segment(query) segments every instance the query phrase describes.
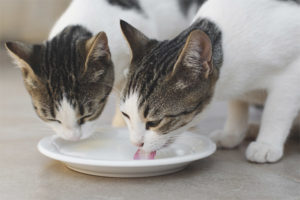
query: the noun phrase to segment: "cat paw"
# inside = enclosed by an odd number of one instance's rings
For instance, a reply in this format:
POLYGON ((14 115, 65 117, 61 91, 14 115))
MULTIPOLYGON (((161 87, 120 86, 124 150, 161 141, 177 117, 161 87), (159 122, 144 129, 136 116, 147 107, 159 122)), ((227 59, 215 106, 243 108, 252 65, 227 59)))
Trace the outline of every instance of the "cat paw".
POLYGON ((217 130, 213 132, 208 136, 217 144, 218 147, 229 148, 234 148, 240 144, 243 139, 240 135, 241 134, 228 134, 223 132, 223 130, 217 130))
POLYGON ((277 147, 270 144, 259 142, 251 142, 248 147, 246 151, 246 157, 249 161, 253 162, 262 163, 268 163, 266 162, 272 163, 278 161, 283 155, 283 148, 277 147))

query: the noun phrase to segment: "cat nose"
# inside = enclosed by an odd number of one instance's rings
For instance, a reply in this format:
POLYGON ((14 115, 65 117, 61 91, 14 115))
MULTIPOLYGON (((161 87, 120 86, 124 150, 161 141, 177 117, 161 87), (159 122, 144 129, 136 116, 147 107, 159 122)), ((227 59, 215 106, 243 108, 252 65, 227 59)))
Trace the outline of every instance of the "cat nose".
POLYGON ((144 146, 144 142, 133 142, 134 145, 138 147, 143 147, 144 146))
POLYGON ((132 144, 138 147, 142 147, 144 144, 144 136, 143 138, 142 134, 131 134, 130 136, 130 140, 132 144))
POLYGON ((76 141, 80 140, 81 136, 81 135, 80 131, 75 130, 65 129, 62 134, 63 135, 65 139, 72 141, 76 141))
POLYGON ((144 143, 140 143, 139 142, 138 147, 143 147, 144 145, 144 143))
POLYGON ((144 145, 144 143, 142 142, 132 142, 135 146, 139 147, 143 147, 144 145))

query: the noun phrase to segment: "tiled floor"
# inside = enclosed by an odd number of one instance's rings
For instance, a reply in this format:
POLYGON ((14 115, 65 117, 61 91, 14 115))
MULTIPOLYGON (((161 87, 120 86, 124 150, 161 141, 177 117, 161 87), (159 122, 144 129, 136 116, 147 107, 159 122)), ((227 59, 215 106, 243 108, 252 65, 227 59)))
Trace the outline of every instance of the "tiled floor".
MULTIPOLYGON (((45 157, 38 152, 36 146, 39 140, 46 135, 52 134, 50 130, 39 121, 33 111, 29 97, 24 88, 19 70, 12 65, 5 52, 1 49, 0 54, 0 200, 57 200, 61 199, 66 200, 70 199, 75 200, 80 199, 95 200, 150 199, 165 200, 214 199, 231 200, 235 199, 288 200, 300 200, 300 141, 296 139, 290 140, 286 146, 286 154, 283 160, 275 164, 251 164, 245 160, 244 154, 247 143, 234 150, 219 150, 213 156, 195 163, 179 173, 158 177, 130 179, 106 178, 90 176, 71 171, 62 164, 45 157)), ((224 103, 214 105, 209 116, 199 124, 199 133, 207 133, 221 127, 225 117, 225 110, 224 103)), ((112 104, 109 104, 102 118, 102 123, 109 123, 112 104)))

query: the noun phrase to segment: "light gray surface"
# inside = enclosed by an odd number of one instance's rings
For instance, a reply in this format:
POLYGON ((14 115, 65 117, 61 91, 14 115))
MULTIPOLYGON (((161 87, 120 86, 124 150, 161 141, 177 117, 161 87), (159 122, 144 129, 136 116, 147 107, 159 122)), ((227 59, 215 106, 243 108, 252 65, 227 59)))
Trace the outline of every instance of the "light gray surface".
MULTIPOLYGON (((182 199, 215 199, 229 200, 238 199, 260 199, 265 200, 269 199, 300 200, 300 141, 295 139, 288 141, 286 152, 283 160, 278 163, 261 165, 248 163, 245 159, 244 154, 247 142, 237 149, 233 150, 220 150, 212 156, 208 158, 195 163, 179 173, 158 177, 130 179, 108 178, 96 177, 73 172, 60 163, 46 158, 37 151, 36 145, 41 138, 52 132, 38 120, 32 108, 29 97, 24 88, 19 70, 13 66, 5 53, 0 50, 0 184, 0 200, 51 200, 66 199, 79 200, 83 199, 92 200, 108 200, 139 199, 143 200, 158 199, 182 199)), ((200 123, 198 128, 200 133, 207 133, 222 126, 225 116, 224 103, 213 105, 210 115, 200 123)), ((106 109, 101 123, 108 123, 114 105, 109 104, 106 109)))

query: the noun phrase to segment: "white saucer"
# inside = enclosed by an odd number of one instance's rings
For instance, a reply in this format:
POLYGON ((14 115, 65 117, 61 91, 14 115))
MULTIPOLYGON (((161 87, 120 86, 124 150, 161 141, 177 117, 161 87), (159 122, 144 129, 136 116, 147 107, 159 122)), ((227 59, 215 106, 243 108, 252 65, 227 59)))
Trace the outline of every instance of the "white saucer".
POLYGON ((176 141, 176 142, 168 147, 158 151, 154 160, 133 160, 133 156, 137 149, 129 141, 129 134, 127 129, 119 129, 105 128, 96 133, 88 139, 77 142, 68 142, 54 136, 45 137, 39 142, 38 147, 39 151, 46 156, 65 163, 67 167, 76 171, 93 175, 111 177, 141 177, 154 176, 176 172, 182 169, 192 162, 206 157, 214 153, 216 149, 216 145, 209 139, 203 136, 188 132, 183 133, 176 141))

